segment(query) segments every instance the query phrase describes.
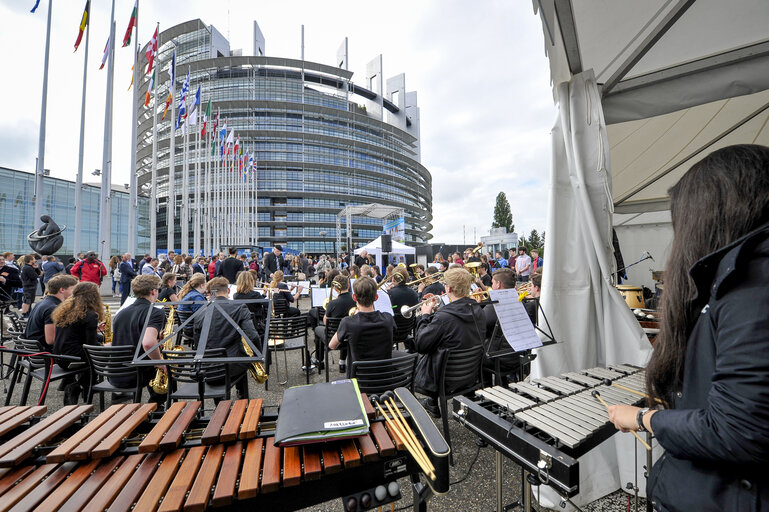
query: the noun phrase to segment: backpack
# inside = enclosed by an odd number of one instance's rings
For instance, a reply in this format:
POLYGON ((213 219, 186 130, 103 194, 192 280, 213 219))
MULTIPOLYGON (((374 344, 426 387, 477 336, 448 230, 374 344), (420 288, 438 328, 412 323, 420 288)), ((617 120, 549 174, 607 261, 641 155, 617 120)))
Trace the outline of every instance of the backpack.
POLYGON ((113 273, 114 280, 118 281, 122 278, 121 277, 120 265, 119 264, 114 268, 113 273))

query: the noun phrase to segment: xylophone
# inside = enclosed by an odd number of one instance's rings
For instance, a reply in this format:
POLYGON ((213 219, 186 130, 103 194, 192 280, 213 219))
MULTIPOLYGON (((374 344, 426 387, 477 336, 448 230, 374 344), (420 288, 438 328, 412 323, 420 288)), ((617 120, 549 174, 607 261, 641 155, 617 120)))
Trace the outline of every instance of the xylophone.
POLYGON ((579 492, 579 467, 577 459, 613 435, 617 430, 609 421, 606 406, 592 394, 597 391, 608 405, 621 404, 639 405, 644 399, 644 370, 633 366, 616 364, 605 368, 595 368, 522 382, 510 383, 507 388, 498 386, 477 390, 475 400, 467 397, 455 397, 453 403, 453 417, 528 472, 538 475, 540 480, 554 488, 561 496, 570 497, 579 492))
POLYGON ((276 446, 274 440, 275 413, 268 413, 261 399, 220 402, 209 418, 201 419, 201 402, 176 402, 163 415, 153 415, 156 404, 115 404, 89 421, 84 421, 92 405, 67 406, 42 419, 39 408, 0 408, 0 508, 0 512, 9 510, 168 511, 175 510, 196 511, 227 506, 227 510, 252 510, 257 506, 291 511, 341 497, 346 511, 368 510, 402 498, 397 479, 408 476, 413 484, 415 509, 424 510, 431 495, 448 492, 448 446, 430 418, 410 392, 402 387, 395 392, 404 416, 413 427, 437 472, 423 484, 419 465, 408 454, 402 440, 394 433, 363 396, 371 426, 369 435, 351 439, 289 447, 276 446), (15 426, 5 429, 5 416, 14 418, 15 426))

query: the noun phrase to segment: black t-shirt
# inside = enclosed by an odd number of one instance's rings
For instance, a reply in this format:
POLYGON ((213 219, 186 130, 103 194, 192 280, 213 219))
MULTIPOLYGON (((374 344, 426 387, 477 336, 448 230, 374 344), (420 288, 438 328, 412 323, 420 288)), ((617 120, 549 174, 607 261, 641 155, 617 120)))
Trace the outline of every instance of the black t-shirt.
POLYGON ((70 356, 84 357, 83 345, 98 345, 97 336, 98 316, 94 311, 88 310, 85 317, 67 326, 57 326, 55 336, 53 354, 72 355, 70 356))
POLYGON ((347 317, 350 309, 356 305, 351 293, 349 292, 342 293, 336 298, 330 302, 326 311, 326 316, 332 318, 342 318, 347 317))
MULTIPOLYGON (((113 320, 113 346, 130 346, 135 348, 140 342, 145 320, 149 311, 152 312, 147 326, 157 329, 158 333, 162 333, 166 320, 166 315, 164 309, 150 307, 150 302, 144 298, 137 298, 134 303, 119 312, 113 320)), ((134 378, 124 377, 112 377, 108 379, 113 385, 121 387, 131 387, 136 384, 134 378)), ((150 367, 145 369, 145 374, 154 375, 155 368, 150 367)))
POLYGON ((486 286, 487 288, 492 286, 492 276, 488 273, 480 277, 481 281, 485 288, 486 286))
POLYGON ((41 348, 47 350, 47 345, 45 341, 45 325, 53 324, 52 315, 53 311, 61 302, 56 296, 48 295, 43 300, 33 307, 25 331, 25 338, 36 340, 41 343, 41 348))
POLYGON ((239 272, 244 270, 244 267, 242 261, 238 259, 233 257, 229 257, 222 262, 220 271, 222 276, 228 279, 231 284, 236 284, 236 279, 239 272))
POLYGON ((371 312, 359 312, 355 315, 344 318, 341 322, 337 332, 337 336, 343 346, 349 346, 347 376, 350 377, 352 362, 359 361, 390 359, 392 355, 392 345, 394 326, 393 316, 385 313, 375 311, 371 312))
MULTIPOLYGON (((497 321, 498 319, 493 304, 488 304, 483 307, 486 329, 486 337, 490 338, 488 344, 488 353, 493 355, 501 352, 510 354, 502 356, 498 356, 500 364, 500 370, 504 373, 510 373, 518 368, 521 360, 519 355, 513 355, 514 351, 511 346, 507 341, 497 321)), ((494 358, 489 358, 484 353, 484 366, 488 368, 495 368, 494 358)))
POLYGON ((177 292, 176 287, 163 287, 160 291, 158 295, 158 302, 168 301, 169 303, 171 300, 171 295, 176 294, 177 292))
POLYGON ((420 300, 427 294, 430 293, 434 295, 441 295, 445 293, 445 289, 442 283, 436 282, 425 287, 423 291, 419 296, 420 300))
POLYGON ((396 314, 399 314, 402 306, 406 305, 411 306, 416 305, 419 301, 419 297, 416 291, 412 290, 410 287, 400 284, 387 291, 396 314))
MULTIPOLYGON (((254 290, 247 293, 242 293, 236 292, 233 297, 233 298, 237 300, 242 299, 264 299, 265 297, 260 293, 254 290)), ((255 314, 257 318, 263 318, 265 311, 264 304, 260 303, 253 303, 255 304, 248 303, 250 304, 245 304, 250 311, 255 314)))

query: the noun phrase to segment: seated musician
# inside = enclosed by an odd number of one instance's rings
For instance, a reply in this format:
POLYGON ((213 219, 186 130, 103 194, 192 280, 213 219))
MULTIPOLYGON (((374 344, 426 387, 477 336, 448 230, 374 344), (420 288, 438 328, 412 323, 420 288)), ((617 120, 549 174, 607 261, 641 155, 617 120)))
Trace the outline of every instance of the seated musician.
POLYGON ((390 298, 395 315, 399 316, 402 306, 406 305, 411 306, 416 305, 419 301, 418 293, 410 287, 406 285, 409 279, 407 270, 403 267, 399 266, 392 269, 392 276, 394 280, 401 280, 397 284, 389 288, 387 292, 390 298))
MULTIPOLYGON (((320 370, 324 368, 324 352, 327 342, 325 332, 325 325, 328 318, 342 318, 347 317, 350 309, 356 305, 354 299, 349 290, 349 279, 343 275, 337 275, 334 279, 334 288, 338 291, 338 295, 334 299, 330 301, 324 314, 323 323, 317 326, 314 331, 315 335, 316 355, 318 361, 314 362, 320 370)), ((339 371, 342 373, 346 372, 347 347, 343 347, 340 353, 339 371)))
POLYGON ((541 271, 532 274, 527 296, 523 299, 523 304, 533 324, 537 326, 538 318, 539 299, 541 291, 541 286, 542 274, 541 271))
MULTIPOLYGON (((133 294, 136 299, 132 304, 122 309, 115 317, 113 321, 113 346, 129 346, 134 348, 140 343, 144 352, 156 345, 161 338, 166 321, 166 312, 162 309, 150 305, 157 301, 161 282, 160 278, 154 275, 140 275, 133 279, 130 284, 133 294), (150 317, 143 335, 142 332, 149 313, 150 317)), ((154 378, 157 368, 165 372, 166 368, 162 364, 155 367, 139 367, 138 374, 140 388, 146 386, 149 392, 150 401, 160 404, 165 403, 165 395, 157 395, 148 384, 154 378)), ((117 387, 128 388, 136 387, 136 376, 129 377, 109 377, 110 383, 117 387)), ((155 360, 162 359, 159 347, 148 354, 149 358, 155 360)))
MULTIPOLYGON (((104 319, 104 311, 98 284, 85 281, 79 283, 73 288, 72 295, 61 303, 53 312, 52 317, 55 327, 53 350, 54 354, 78 357, 85 361, 85 352, 82 345, 98 345, 102 342, 97 338, 97 331, 100 324, 104 319)), ((85 393, 90 383, 90 371, 78 375, 77 382, 66 382, 64 389, 64 405, 76 404, 81 392, 85 393)), ((65 360, 57 360, 56 363, 63 368, 69 368, 74 362, 65 360)))
POLYGON ((177 275, 171 272, 166 272, 163 276, 161 282, 161 289, 158 298, 158 302, 178 302, 178 298, 176 286, 177 282, 177 275))
MULTIPOLYGON (((235 304, 229 300, 229 281, 223 277, 217 277, 208 282, 207 287, 210 296, 241 329, 257 348, 261 351, 261 339, 254 325, 251 313, 245 304, 235 304)), ((204 349, 225 348, 227 357, 247 357, 240 334, 235 328, 219 310, 215 309, 211 313, 210 326, 204 349)), ((252 363, 242 362, 229 364, 230 382, 238 380, 236 387, 239 398, 248 398, 248 380, 245 375, 252 363)), ((195 319, 193 335, 195 344, 200 343, 203 325, 208 313, 201 315, 195 319)), ((222 383, 217 381, 211 381, 212 384, 222 383)))
MULTIPOLYGON (((498 320, 495 308, 491 304, 487 304, 483 309, 485 319, 486 337, 489 338, 487 352, 493 354, 502 350, 507 350, 511 348, 500 328, 498 325, 498 320)), ((515 289, 516 281, 515 272, 509 268, 502 268, 497 270, 493 273, 491 290, 510 289, 515 289)), ((496 358, 500 365, 500 371, 503 376, 507 376, 517 371, 520 367, 521 356, 511 354, 496 358)), ((484 355, 483 367, 493 370, 495 369, 495 358, 489 358, 484 355)))
POLYGON ((352 362, 359 361, 390 359, 392 355, 392 345, 394 326, 393 316, 374 310, 374 302, 377 298, 377 286, 375 281, 367 276, 357 279, 353 286, 355 304, 358 310, 354 315, 345 317, 341 322, 337 331, 329 343, 329 348, 333 350, 343 347, 349 347, 347 377, 350 378, 352 362))
MULTIPOLYGON (((256 291, 255 286, 256 282, 254 276, 256 272, 247 271, 249 272, 241 272, 237 274, 236 283, 236 292, 232 297, 237 300, 242 299, 264 299, 265 297, 260 292, 256 291)), ((265 303, 250 303, 246 305, 253 317, 255 326, 260 335, 260 341, 263 337, 265 328, 266 314, 265 303)))
POLYGON ((206 279, 204 274, 194 273, 188 282, 184 285, 179 293, 179 301, 188 301, 201 302, 194 304, 181 304, 177 307, 179 312, 194 312, 201 308, 206 301, 206 279))
POLYGON ((300 293, 302 290, 302 286, 294 287, 293 284, 291 289, 289 287, 283 280, 284 275, 282 271, 278 270, 272 274, 272 280, 270 284, 270 289, 277 289, 280 291, 273 296, 273 300, 277 300, 284 301, 287 307, 287 312, 285 316, 290 317, 300 316, 300 311, 298 308, 288 305, 299 299, 300 293), (296 291, 293 295, 290 291, 296 287, 296 291))
POLYGON ((483 289, 486 290, 492 287, 492 277, 489 271, 490 269, 488 263, 482 263, 478 268, 478 277, 475 283, 483 289))
POLYGON ((78 283, 77 279, 70 275, 56 275, 49 280, 46 285, 46 295, 43 300, 37 303, 33 308, 26 326, 24 338, 35 340, 39 342, 41 350, 47 350, 54 344, 55 332, 55 326, 52 316, 54 309, 65 300, 71 296, 73 289, 78 283))
POLYGON ((425 294, 442 295, 445 291, 444 285, 435 278, 429 278, 429 276, 433 276, 439 272, 437 268, 432 266, 427 268, 426 273, 428 279, 420 283, 417 290, 419 295, 419 300, 421 300, 425 294))
MULTIPOLYGON (((432 313, 435 307, 434 303, 425 303, 421 308, 422 315, 417 322, 415 338, 417 352, 421 354, 416 368, 414 385, 418 392, 429 396, 422 403, 427 411, 437 417, 440 413, 436 400, 438 393, 439 374, 443 358, 447 350, 470 348, 474 346, 481 346, 485 337, 485 320, 482 309, 469 295, 472 276, 465 268, 451 268, 444 274, 446 291, 451 302, 432 313)), ((471 383, 475 380, 477 373, 466 376, 471 383)))

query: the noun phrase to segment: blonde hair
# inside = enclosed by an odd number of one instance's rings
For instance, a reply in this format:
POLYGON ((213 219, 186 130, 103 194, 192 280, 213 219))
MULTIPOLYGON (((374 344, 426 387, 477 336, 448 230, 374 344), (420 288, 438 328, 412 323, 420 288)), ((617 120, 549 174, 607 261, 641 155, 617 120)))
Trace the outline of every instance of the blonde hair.
POLYGON ((240 272, 237 276, 236 284, 237 288, 236 289, 237 293, 246 294, 252 291, 255 285, 254 275, 250 272, 240 272))
POLYGON ((229 282, 226 278, 222 277, 216 277, 208 282, 207 289, 210 295, 215 296, 221 293, 229 292, 229 282))
POLYGON ((205 275, 200 273, 195 273, 190 279, 182 288, 178 296, 180 300, 194 289, 196 289, 201 285, 205 283, 205 275))
POLYGON ((453 295, 457 297, 464 297, 468 296, 473 279, 471 274, 467 270, 460 266, 461 267, 451 268, 444 273, 444 279, 447 286, 451 288, 453 295))
POLYGON ((272 276, 272 280, 270 284, 270 288, 277 288, 278 284, 283 280, 284 275, 282 271, 278 270, 278 271, 274 272, 272 276))

